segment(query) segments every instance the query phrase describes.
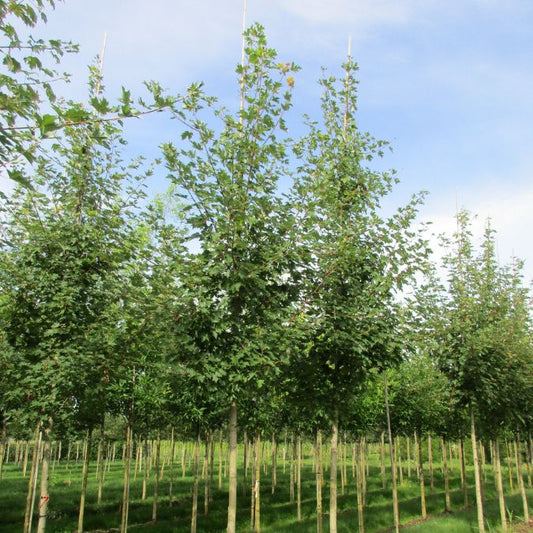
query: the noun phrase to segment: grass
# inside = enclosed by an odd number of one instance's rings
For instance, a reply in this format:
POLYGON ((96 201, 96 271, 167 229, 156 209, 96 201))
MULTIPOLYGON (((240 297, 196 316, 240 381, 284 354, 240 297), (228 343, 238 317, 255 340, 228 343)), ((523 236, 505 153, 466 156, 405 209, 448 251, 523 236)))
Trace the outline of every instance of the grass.
MULTIPOLYGON (((399 489, 401 523, 409 526, 410 533, 469 533, 477 531, 476 509, 472 506, 464 508, 458 467, 455 463, 451 472, 452 513, 443 515, 444 493, 442 476, 437 467, 434 472, 434 490, 430 490, 428 478, 426 489, 428 521, 420 522, 420 502, 418 481, 413 471, 411 478, 404 474, 404 482, 399 489)), ((169 471, 167 467, 160 485, 158 519, 156 523, 151 522, 152 508, 152 474, 149 480, 146 499, 142 500, 142 472, 132 481, 128 531, 135 533, 188 533, 190 529, 190 517, 192 478, 188 468, 188 475, 181 477, 181 471, 175 474, 172 506, 169 505, 168 491, 169 471)), ((296 504, 289 501, 289 468, 288 463, 284 474, 282 463, 278 467, 278 482, 275 494, 271 494, 270 469, 262 473, 261 508, 261 529, 263 533, 310 533, 316 531, 316 518, 315 483, 311 460, 308 456, 302 469, 302 521, 296 521, 296 504)), ((81 463, 71 463, 68 471, 64 463, 58 463, 50 475, 50 506, 47 531, 51 533, 71 533, 76 531, 81 475, 81 463)), ((119 527, 122 492, 122 465, 117 461, 106 474, 102 504, 97 505, 97 481, 94 463, 90 471, 84 531, 107 532, 119 527)), ((0 483, 0 533, 16 533, 22 530, 28 480, 22 477, 20 464, 6 463, 0 483)), ((365 519, 366 533, 387 532, 393 523, 390 482, 386 491, 382 490, 379 461, 376 454, 370 458, 365 519)), ((219 491, 216 471, 208 517, 203 515, 203 483, 200 483, 198 533, 225 533, 227 502, 227 479, 219 491)), ((358 531, 355 483, 348 466, 348 482, 343 495, 339 486, 338 508, 338 533, 352 533, 358 531)), ((485 486, 485 508, 488 532, 498 532, 499 514, 492 478, 488 468, 485 486)), ((241 468, 238 498, 238 531, 249 531, 250 488, 246 488, 245 497, 241 468)), ((515 492, 505 496, 511 522, 518 527, 522 511, 522 503, 519 495, 515 492)), ((469 470, 469 501, 474 503, 473 474, 469 470)), ((324 486, 323 509, 328 510, 328 487, 324 486)), ((324 532, 328 532, 328 516, 324 515, 324 532)), ((528 495, 531 500, 533 492, 530 487, 528 495)))

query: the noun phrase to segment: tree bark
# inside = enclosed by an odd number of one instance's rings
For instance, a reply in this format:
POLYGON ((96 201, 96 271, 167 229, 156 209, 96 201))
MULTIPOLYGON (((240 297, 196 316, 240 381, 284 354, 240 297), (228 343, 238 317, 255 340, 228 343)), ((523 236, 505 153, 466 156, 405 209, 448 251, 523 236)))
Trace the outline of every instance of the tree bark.
POLYGON ((442 450, 442 457, 443 473, 445 489, 445 512, 450 514, 451 510, 451 497, 450 492, 449 473, 447 457, 447 448, 446 441, 444 438, 441 440, 442 450))
POLYGON ((33 515, 33 511, 38 473, 40 452, 42 435, 40 422, 35 429, 35 441, 33 449, 32 456, 30 475, 28 482, 28 488, 26 501, 25 516, 23 529, 23 533, 30 533, 33 515))
POLYGON ((2 412, 0 413, 0 417, 2 420, 2 426, 0 440, 0 481, 2 478, 4 459, 6 449, 7 437, 7 427, 5 419, 2 412))
POLYGON ((255 521, 254 533, 261 533, 261 514, 260 512, 261 508, 260 491, 261 469, 261 440, 259 430, 256 430, 255 436, 256 446, 256 465, 255 478, 254 489, 253 493, 255 505, 254 506, 255 510, 254 514, 255 518, 254 523, 255 521))
POLYGON ((296 473, 297 498, 297 520, 301 522, 301 477, 302 455, 302 444, 301 437, 302 436, 298 435, 296 443, 297 443, 297 457, 296 464, 297 468, 296 473))
POLYGON ((503 484, 501 465, 499 441, 496 438, 493 444, 493 466, 496 490, 498 499, 502 532, 506 533, 508 529, 503 484))
POLYGON ((425 482, 423 462, 423 451, 421 435, 415 434, 415 445, 418 452, 418 473, 420 488, 421 510, 421 515, 424 520, 427 518, 426 495, 425 494, 425 482))
POLYGON ((523 476, 522 467, 522 463, 520 449, 520 435, 518 432, 516 441, 517 453, 517 466, 516 464, 518 482, 522 500, 523 505, 524 519, 525 524, 529 524, 530 518, 529 508, 528 503, 526 490, 524 481, 523 476))
POLYGON ((191 533, 196 533, 197 529, 197 514, 198 498, 199 464, 200 431, 200 429, 198 428, 194 446, 194 451, 193 458, 194 456, 193 469, 193 486, 192 501, 191 524, 191 533))
POLYGON ((478 525, 478 529, 480 533, 485 533, 484 514, 483 505, 482 486, 481 473, 479 457, 477 446, 474 412, 472 404, 470 407, 471 429, 471 435, 473 454, 475 477, 476 497, 476 501, 478 525))
POLYGON ((364 533, 365 529, 364 522, 364 514, 365 476, 363 454, 364 456, 364 449, 363 440, 361 439, 356 445, 357 454, 356 457, 356 469, 357 491, 357 501, 358 517, 359 533, 364 533))
POLYGON ((169 465, 170 469, 169 492, 169 506, 172 506, 173 502, 173 494, 174 472, 174 463, 175 449, 174 426, 171 429, 171 434, 170 457, 170 461, 169 465))
POLYGON ((153 496, 152 517, 152 521, 157 521, 158 503, 159 487, 160 471, 159 469, 160 459, 161 439, 160 430, 157 431, 156 442, 155 458, 154 471, 154 492, 153 496))
POLYGON ((78 524, 77 529, 78 533, 83 533, 83 528, 85 505, 87 488, 87 484, 89 471, 91 450, 92 446, 92 431, 90 428, 87 432, 85 441, 82 472, 82 484, 80 496, 80 500, 78 518, 78 524))
POLYGON ((229 421, 229 497, 227 523, 227 533, 235 533, 236 529, 237 486, 237 406, 235 401, 233 401, 230 406, 229 421))
POLYGON ((332 425, 331 447, 330 452, 331 456, 330 473, 330 513, 329 517, 330 529, 329 533, 337 533, 337 467, 338 445, 338 410, 335 409, 332 425))
POLYGON ((316 435, 316 495, 317 507, 316 505, 317 513, 317 533, 323 533, 323 515, 322 496, 323 474, 322 449, 322 433, 320 429, 318 429, 316 435))
POLYGON ((393 503, 393 508, 394 524, 396 533, 399 533, 400 529, 400 524, 399 507, 397 486, 396 469, 394 442, 392 435, 388 394, 387 374, 384 371, 384 391, 386 411, 389 448, 391 468, 393 503))
POLYGON ((105 474, 104 453, 105 435, 104 430, 105 432, 104 419, 100 426, 100 434, 98 456, 98 472, 99 476, 98 479, 98 483, 97 504, 100 505, 102 500, 103 487, 105 474))
POLYGON ((460 454, 461 476, 461 484, 463 492, 464 498, 464 508, 468 507, 469 503, 468 494, 468 490, 466 474, 466 470, 464 450, 464 442, 462 438, 460 441, 460 454))
POLYGON ((49 495, 48 491, 49 477, 49 471, 51 456, 51 451, 52 443, 50 437, 52 426, 52 420, 49 418, 47 426, 43 433, 43 453, 41 471, 40 498, 39 501, 39 518, 37 526, 37 533, 45 533, 47 516, 49 504, 49 495))
POLYGON ((272 435, 272 451, 271 449, 272 457, 272 462, 271 485, 271 493, 275 495, 275 491, 277 483, 277 461, 278 449, 276 437, 275 432, 272 435))
POLYGON ((121 521, 120 533, 126 533, 128 526, 129 500, 131 471, 132 453, 132 438, 133 440, 131 423, 128 422, 126 433, 126 440, 124 448, 124 466, 123 491, 121 521))

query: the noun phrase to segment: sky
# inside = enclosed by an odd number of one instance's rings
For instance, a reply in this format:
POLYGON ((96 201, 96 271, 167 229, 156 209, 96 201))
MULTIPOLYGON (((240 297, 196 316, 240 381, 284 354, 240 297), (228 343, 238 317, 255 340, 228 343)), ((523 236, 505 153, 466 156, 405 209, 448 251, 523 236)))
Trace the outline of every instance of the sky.
MULTIPOLYGON (((512 254, 526 260, 526 279, 533 279, 533 251, 531 234, 533 227, 533 38, 533 2, 528 0, 247 0, 246 23, 259 22, 264 26, 270 45, 278 51, 280 61, 293 61, 302 67, 295 80, 293 116, 296 124, 303 112, 318 118, 320 90, 317 82, 324 67, 332 74, 340 74, 350 38, 352 56, 359 66, 358 120, 360 128, 390 142, 393 149, 379 164, 379 168, 394 168, 402 181, 388 201, 392 207, 406 202, 412 194, 422 190, 430 192, 419 215, 422 221, 431 221, 434 233, 453 231, 456 208, 465 208, 477 215, 476 230, 479 235, 489 216, 496 231, 500 262, 507 263, 512 254)), ((81 53, 66 58, 61 68, 72 74, 72 82, 60 92, 77 99, 85 97, 87 65, 101 51, 105 33, 107 37, 103 72, 110 100, 124 86, 141 95, 143 80, 155 79, 172 93, 181 93, 192 82, 203 81, 207 92, 217 96, 228 106, 238 107, 238 86, 234 69, 240 60, 243 0, 67 0, 48 13, 49 23, 33 33, 51 38, 71 39, 80 44, 81 53)), ((126 130, 132 153, 155 157, 159 143, 178 138, 170 122, 136 120, 126 130)), ((161 192, 166 185, 162 176, 153 184, 153 192, 161 192)))

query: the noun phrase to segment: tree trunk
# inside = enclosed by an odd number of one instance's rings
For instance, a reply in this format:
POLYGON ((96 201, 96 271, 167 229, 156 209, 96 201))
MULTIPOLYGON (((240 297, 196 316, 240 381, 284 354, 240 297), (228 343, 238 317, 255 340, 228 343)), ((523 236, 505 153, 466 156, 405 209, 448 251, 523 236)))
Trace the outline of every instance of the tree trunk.
POLYGON ((529 524, 530 517, 526 490, 523 477, 522 466, 521 454, 520 449, 520 435, 518 432, 517 435, 516 443, 517 449, 517 466, 516 464, 517 471, 517 475, 519 487, 522 499, 524 516, 524 523, 529 524))
POLYGON ((399 533, 400 527, 399 507, 397 486, 396 469, 394 445, 394 441, 392 435, 388 394, 387 374, 384 371, 384 391, 386 411, 388 436, 391 468, 393 503, 393 508, 394 524, 396 533, 399 533))
POLYGON ((0 481, 2 478, 3 466, 4 460, 4 456, 6 451, 7 437, 7 427, 5 419, 2 412, 0 416, 2 419, 2 426, 0 440, 0 481))
POLYGON ((297 468, 296 473, 297 498, 297 520, 301 522, 301 477, 302 455, 302 444, 301 437, 302 436, 298 435, 296 443, 297 443, 297 457, 296 464, 297 468))
POLYGON ((447 457, 447 448, 446 441, 444 438, 441 440, 442 450, 442 457, 443 473, 445 489, 445 512, 450 514, 451 510, 451 497, 450 492, 449 473, 447 457))
POLYGON ((235 401, 233 401, 230 406, 229 423, 229 497, 227 523, 227 533, 235 533, 236 529, 237 486, 237 406, 235 401))
POLYGON ((316 436, 316 479, 317 521, 317 533, 323 533, 323 514, 322 497, 323 475, 322 448, 322 432, 318 428, 316 436))
POLYGON ((98 475, 99 473, 98 483, 97 504, 100 505, 102 500, 103 487, 105 474, 104 455, 105 434, 104 432, 105 428, 103 419, 100 426, 100 435, 98 455, 98 475))
POLYGON ((381 434, 380 449, 381 469, 381 473, 382 491, 385 492, 386 488, 386 477, 385 454, 385 431, 382 431, 381 434))
POLYGON ((475 477, 476 497, 476 501, 478 524, 478 529, 480 533, 484 533, 485 531, 484 517, 481 474, 480 464, 477 446, 474 413, 473 405, 470 406, 471 430, 471 435, 473 454, 475 477))
POLYGON ((272 464, 271 487, 271 493, 275 495, 275 491, 277 482, 277 460, 278 450, 276 436, 274 432, 272 435, 272 451, 271 449, 272 457, 272 464))
POLYGON ((242 482, 243 487, 243 491, 242 493, 243 497, 246 497, 247 491, 247 481, 249 464, 250 450, 249 441, 246 430, 243 433, 243 484, 242 482))
POLYGON ((194 446, 194 451, 193 458, 194 456, 193 469, 193 486, 192 501, 191 524, 191 533, 196 533, 197 529, 197 512, 198 498, 199 464, 200 431, 200 429, 198 428, 194 446))
POLYGON ((423 450, 421 436, 415 433, 415 446, 417 450, 418 454, 418 473, 420 488, 421 510, 421 515, 424 520, 427 518, 426 495, 425 494, 425 482, 423 462, 423 450))
POLYGON ((160 457, 161 439, 160 430, 157 431, 156 442, 155 458, 154 471, 154 493, 153 498, 152 517, 152 521, 156 522, 157 518, 158 505, 159 485, 160 473, 159 469, 160 457))
POLYGON ((87 432, 85 441, 82 472, 82 482, 78 518, 78 525, 77 529, 78 533, 83 533, 83 528, 85 505, 89 470, 92 441, 92 431, 90 428, 87 432))
POLYGON ((506 446, 506 456, 508 468, 509 488, 510 486, 511 493, 514 489, 513 472, 512 464, 511 451, 511 447, 509 443, 506 438, 505 442, 506 446))
POLYGON ((493 466, 496 490, 499 504, 501 527, 503 533, 507 533, 508 528, 505 503, 503 486, 503 482, 501 466, 500 451, 499 442, 497 438, 493 443, 493 466))
POLYGON ((398 464, 399 482, 401 487, 404 483, 404 476, 402 460, 401 443, 401 439, 399 435, 395 440, 396 443, 395 448, 396 453, 397 451, 398 461, 397 466, 398 464))
POLYGON ((364 508, 365 486, 365 476, 363 454, 364 456, 364 449, 363 440, 361 439, 356 445, 357 454, 356 457, 356 469, 357 491, 357 501, 358 517, 359 533, 364 533, 365 529, 364 524, 364 508))
POLYGON ((260 491, 261 469, 261 440, 259 430, 256 430, 255 436, 256 446, 256 458, 255 479, 253 495, 255 504, 254 509, 255 524, 254 531, 256 533, 260 533, 261 529, 261 519, 260 512, 261 508, 260 503, 260 491))
POLYGON ((218 489, 221 490, 222 488, 222 483, 223 461, 223 442, 222 431, 220 431, 219 440, 219 446, 218 467, 218 489))
POLYGON ((411 457, 410 442, 410 438, 409 435, 406 439, 407 449, 407 474, 410 479, 411 476, 411 457))
POLYGON ((433 452, 432 437, 430 433, 429 432, 427 436, 428 442, 428 460, 429 464, 430 480, 430 487, 431 491, 434 491, 434 478, 433 457, 433 452))
POLYGON ((131 471, 132 453, 132 439, 133 439, 131 423, 128 421, 126 432, 126 440, 124 448, 124 467, 123 490, 122 507, 121 520, 120 533, 126 533, 128 526, 129 500, 131 471))
POLYGON ((39 501, 39 518, 37 526, 37 533, 44 533, 46 528, 46 523, 49 504, 49 495, 48 491, 49 475, 49 471, 51 456, 51 451, 52 443, 50 437, 52 426, 52 420, 48 419, 48 424, 43 433, 43 453, 41 471, 40 498, 39 501))
POLYGON ((173 494, 174 472, 174 463, 175 449, 174 426, 171 429, 171 435, 170 458, 170 463, 169 465, 170 469, 169 492, 169 506, 172 506, 173 502, 173 494))
POLYGON ((329 533, 337 533, 337 466, 338 444, 338 411, 336 408, 334 415, 332 426, 331 447, 330 452, 331 456, 330 473, 330 513, 329 518, 330 528, 329 533))
POLYGON ((210 435, 208 431, 205 432, 204 453, 204 462, 206 473, 205 471, 204 486, 204 516, 208 516, 209 512, 209 502, 210 480, 211 480, 210 473, 211 470, 209 465, 210 453, 209 455, 210 443, 210 435))
POLYGON ((35 443, 33 448, 31 465, 30 476, 28 483, 28 488, 26 502, 25 515, 23 533, 31 533, 31 526, 33 515, 33 510, 36 490, 36 486, 38 475, 39 462, 42 434, 39 423, 36 428, 35 433, 35 443))
POLYGON ((468 490, 466 474, 466 470, 464 450, 464 442, 462 438, 460 441, 460 454, 461 476, 461 484, 463 492, 464 498, 464 508, 468 507, 469 503, 468 494, 468 490))

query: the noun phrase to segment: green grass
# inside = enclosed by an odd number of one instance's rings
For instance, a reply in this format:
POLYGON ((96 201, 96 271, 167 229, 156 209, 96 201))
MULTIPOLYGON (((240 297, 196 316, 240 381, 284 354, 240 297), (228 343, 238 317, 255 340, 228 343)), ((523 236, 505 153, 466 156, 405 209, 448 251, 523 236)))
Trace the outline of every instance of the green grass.
MULTIPOLYGON (((404 474, 404 483, 399 488, 401 524, 411 524, 409 530, 415 533, 429 532, 464 533, 477 531, 476 509, 472 506, 464 510, 458 467, 455 463, 451 473, 452 513, 443 516, 444 494, 442 475, 437 468, 434 474, 434 490, 430 490, 428 474, 426 492, 429 520, 419 523, 420 513, 419 485, 414 472, 409 480, 404 474)), ((181 477, 181 469, 176 468, 173 506, 169 505, 168 492, 169 470, 167 466, 160 487, 158 523, 151 523, 152 505, 152 476, 150 476, 146 499, 142 501, 142 473, 137 473, 137 480, 132 480, 128 530, 133 533, 188 533, 190 529, 190 517, 192 476, 181 477)), ((302 471, 302 521, 296 521, 296 504, 289 503, 289 470, 288 463, 284 474, 281 459, 278 468, 278 482, 275 494, 271 494, 270 469, 262 475, 261 506, 262 533, 310 533, 316 531, 315 498, 315 483, 311 460, 307 458, 302 471)), ((71 463, 69 472, 63 463, 57 463, 50 477, 50 510, 47 531, 53 533, 71 533, 76 530, 81 472, 81 464, 71 463)), ((89 479, 84 531, 106 531, 119 527, 122 492, 122 465, 117 461, 106 474, 102 505, 96 504, 97 482, 93 463, 89 479)), ((22 530, 23 517, 28 481, 22 477, 20 466, 9 463, 4 466, 3 478, 0 482, 0 533, 16 533, 22 530)), ((377 456, 371 458, 365 517, 366 533, 385 532, 393 523, 390 484, 383 492, 377 456)), ((199 488, 199 502, 198 533, 224 533, 226 525, 227 495, 227 480, 219 492, 215 473, 209 516, 203 516, 203 481, 199 488)), ((338 533, 350 533, 358 531, 355 483, 348 466, 348 484, 341 495, 339 475, 338 522, 338 533)), ((485 491, 487 531, 498 531, 499 514, 492 476, 487 472, 485 491)), ((238 497, 238 531, 249 531, 250 488, 243 496, 242 473, 241 469, 238 497)), ((516 522, 522 515, 522 504, 518 493, 505 496, 510 515, 516 522)), ((474 503, 473 476, 469 470, 469 502, 474 503)), ((328 485, 323 489, 325 513, 328 508, 328 485)), ((328 532, 328 516, 324 515, 324 531, 328 532)), ((528 493, 530 500, 533 496, 531 488, 528 493)))

